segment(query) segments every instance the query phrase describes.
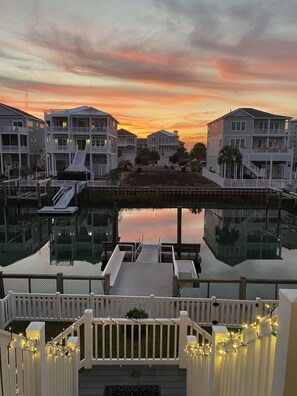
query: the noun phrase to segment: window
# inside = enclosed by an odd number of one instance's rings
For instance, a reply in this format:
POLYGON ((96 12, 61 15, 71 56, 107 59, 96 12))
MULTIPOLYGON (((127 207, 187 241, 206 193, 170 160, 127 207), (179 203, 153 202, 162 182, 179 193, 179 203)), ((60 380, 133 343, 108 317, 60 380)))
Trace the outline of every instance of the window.
POLYGON ((240 148, 243 148, 244 150, 245 146, 245 139, 241 139, 240 142, 240 148))
POLYGON ((246 129, 246 121, 232 121, 231 124, 231 130, 234 131, 245 131, 246 129))
POLYGON ((258 129, 262 131, 267 130, 268 126, 268 121, 259 121, 258 127, 259 125, 258 129))

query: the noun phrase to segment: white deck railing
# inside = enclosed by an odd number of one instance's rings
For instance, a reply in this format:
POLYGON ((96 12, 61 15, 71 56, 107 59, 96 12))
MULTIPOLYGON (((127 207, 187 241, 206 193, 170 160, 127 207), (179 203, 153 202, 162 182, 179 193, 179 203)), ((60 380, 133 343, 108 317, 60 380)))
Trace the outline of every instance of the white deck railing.
POLYGON ((297 290, 281 290, 280 295, 280 305, 277 311, 268 306, 269 314, 264 317, 258 317, 255 322, 246 328, 242 325, 237 333, 229 333, 226 327, 213 326, 212 336, 190 319, 185 311, 180 312, 179 318, 169 318, 130 319, 122 318, 93 318, 93 310, 86 310, 83 316, 49 343, 45 344, 45 324, 41 322, 30 323, 26 331, 26 338, 0 330, 0 394, 7 396, 23 395, 38 396, 78 396, 78 372, 80 368, 90 369, 93 365, 158 364, 174 364, 187 369, 187 396, 196 396, 199 390, 199 396, 242 396, 249 395, 268 396, 295 395, 297 362, 295 357, 296 349, 295 332, 297 320, 297 290))
POLYGON ((24 320, 29 321, 33 320, 64 321, 74 321, 84 313, 85 309, 93 309, 95 317, 124 317, 127 312, 133 308, 142 309, 149 313, 151 318, 169 318, 178 317, 180 311, 187 311, 191 320, 204 326, 215 324, 225 325, 229 327, 237 327, 244 323, 253 323, 258 315, 263 316, 269 312, 267 304, 274 308, 278 305, 278 301, 258 300, 223 300, 213 297, 212 299, 157 297, 152 295, 148 297, 134 296, 96 295, 92 293, 88 295, 53 294, 21 293, 9 292, 7 296, 0 301, 0 328, 4 328, 14 321, 24 320))

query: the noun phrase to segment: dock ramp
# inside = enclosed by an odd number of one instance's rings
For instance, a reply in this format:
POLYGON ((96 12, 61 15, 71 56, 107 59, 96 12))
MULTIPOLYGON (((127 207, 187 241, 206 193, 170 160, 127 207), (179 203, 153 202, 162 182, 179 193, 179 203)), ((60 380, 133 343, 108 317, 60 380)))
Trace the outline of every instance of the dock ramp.
POLYGON ((75 195, 79 194, 85 187, 86 183, 84 180, 79 182, 75 181, 74 182, 63 184, 60 189, 54 197, 52 201, 53 201, 53 206, 45 206, 37 212, 40 214, 56 215, 54 214, 73 214, 79 209, 75 206, 68 206, 71 201, 75 195))

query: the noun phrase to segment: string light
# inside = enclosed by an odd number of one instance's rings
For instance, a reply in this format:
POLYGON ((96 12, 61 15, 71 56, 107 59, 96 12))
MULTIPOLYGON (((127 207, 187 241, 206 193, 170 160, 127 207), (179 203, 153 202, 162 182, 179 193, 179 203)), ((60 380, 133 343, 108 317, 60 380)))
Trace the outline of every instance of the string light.
POLYGON ((237 334, 234 334, 234 332, 229 332, 227 337, 223 338, 221 342, 220 341, 217 346, 219 355, 221 358, 224 354, 232 352, 236 353, 239 348, 246 347, 251 343, 261 339, 265 336, 271 335, 276 336, 277 334, 277 328, 278 324, 275 313, 275 309, 273 309, 267 304, 265 305, 270 311, 269 315, 263 316, 265 317, 258 316, 255 322, 250 325, 244 324, 237 334), (271 329, 269 333, 265 327, 265 326, 269 322, 271 329))

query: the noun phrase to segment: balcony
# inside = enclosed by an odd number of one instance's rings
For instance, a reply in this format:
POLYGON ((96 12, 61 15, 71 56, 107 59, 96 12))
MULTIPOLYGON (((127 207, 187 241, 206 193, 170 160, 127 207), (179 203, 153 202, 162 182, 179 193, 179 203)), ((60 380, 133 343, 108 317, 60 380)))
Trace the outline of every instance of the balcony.
POLYGON ((257 129, 255 128, 253 132, 254 134, 261 135, 270 135, 283 136, 287 135, 288 131, 287 129, 257 129))
POLYGON ((0 133, 9 134, 21 133, 26 134, 28 133, 28 129, 24 127, 12 126, 0 126, 0 133))
POLYGON ((294 150, 291 148, 266 148, 262 148, 246 149, 242 149, 240 150, 244 158, 245 158, 250 161, 291 161, 292 159, 294 150))
POLYGON ((106 133, 107 131, 107 127, 76 127, 60 126, 56 126, 52 125, 54 126, 46 126, 45 131, 48 133, 61 132, 67 134, 83 134, 102 133, 106 133))
MULTIPOLYGON (((46 142, 46 149, 47 153, 74 153, 78 148, 74 141, 66 145, 57 144, 57 143, 50 141, 52 142, 46 142)), ((87 153, 94 153, 92 154, 101 153, 106 153, 110 151, 110 145, 111 144, 107 143, 105 145, 101 146, 92 145, 92 146, 87 145, 86 150, 87 153)))
POLYGON ((17 153, 21 152, 24 153, 28 153, 29 151, 29 147, 27 146, 9 145, 3 145, 1 146, 0 147, 0 151, 1 149, 2 153, 17 153))

